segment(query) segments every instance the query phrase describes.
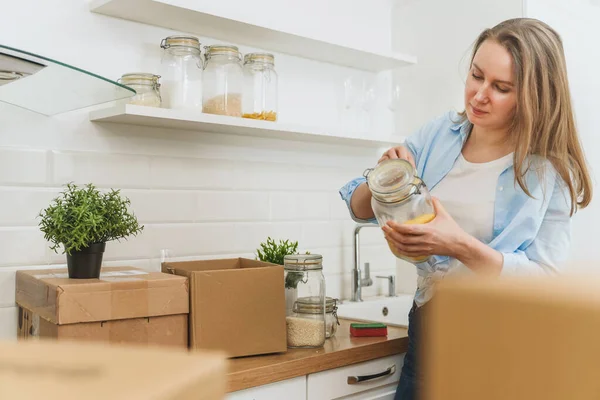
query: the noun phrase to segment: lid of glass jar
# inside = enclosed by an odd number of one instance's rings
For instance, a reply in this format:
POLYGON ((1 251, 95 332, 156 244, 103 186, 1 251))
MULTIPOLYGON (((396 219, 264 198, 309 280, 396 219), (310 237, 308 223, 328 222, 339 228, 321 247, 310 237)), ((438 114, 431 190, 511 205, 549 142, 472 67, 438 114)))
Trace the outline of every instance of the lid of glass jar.
POLYGON ((416 176, 414 167, 408 161, 401 159, 390 159, 382 162, 372 169, 367 169, 364 175, 367 180, 369 188, 375 197, 379 200, 394 202, 401 201, 418 192, 422 181, 416 176))
POLYGON ((134 85, 148 85, 152 86, 159 85, 158 83, 160 76, 150 73, 132 72, 134 73, 127 73, 122 75, 118 82, 126 85, 136 84, 134 85))
POLYGON ((241 61, 242 57, 237 46, 229 45, 213 45, 209 46, 204 46, 205 51, 205 55, 207 59, 208 59, 214 56, 222 55, 236 58, 241 61))
MULTIPOLYGON (((298 298, 295 304, 294 308, 294 312, 300 313, 313 314, 319 314, 323 312, 323 305, 320 297, 316 296, 306 297, 298 298)), ((325 313, 332 313, 337 311, 337 299, 326 297, 325 302, 325 313)))
POLYGON ((274 65, 274 55, 269 53, 249 53, 244 56, 244 64, 249 63, 260 63, 265 64, 274 65))
POLYGON ((284 256, 284 268, 290 270, 322 270, 322 256, 317 254, 296 254, 294 255, 288 255, 284 256))
POLYGON ((192 48, 196 50, 200 51, 200 44, 199 38, 192 36, 173 35, 175 36, 170 36, 166 38, 161 41, 161 48, 166 49, 173 47, 181 47, 192 48))

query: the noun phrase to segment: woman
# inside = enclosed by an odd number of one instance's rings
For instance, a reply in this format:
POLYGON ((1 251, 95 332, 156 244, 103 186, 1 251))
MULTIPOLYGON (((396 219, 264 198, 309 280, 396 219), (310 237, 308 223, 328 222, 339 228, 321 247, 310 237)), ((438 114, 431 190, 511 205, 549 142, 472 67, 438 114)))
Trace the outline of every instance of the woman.
MULTIPOLYGON (((511 19, 483 32, 476 41, 464 93, 464 112, 449 113, 434 120, 409 137, 404 145, 390 149, 378 160, 401 158, 411 162, 432 193, 436 216, 429 224, 405 225, 389 222, 383 229, 386 238, 399 252, 408 256, 431 255, 430 261, 416 264, 419 277, 414 304, 409 316, 409 345, 395 399, 415 399, 422 384, 416 352, 421 329, 428 329, 423 320, 426 304, 433 294, 433 281, 449 274, 474 273, 494 275, 515 274, 531 275, 557 272, 562 262, 567 258, 570 241, 570 218, 577 209, 586 207, 591 202, 592 186, 574 122, 562 42, 558 34, 547 25, 536 19, 511 19)), ((370 192, 363 178, 357 178, 339 190, 355 221, 374 221, 370 192)))

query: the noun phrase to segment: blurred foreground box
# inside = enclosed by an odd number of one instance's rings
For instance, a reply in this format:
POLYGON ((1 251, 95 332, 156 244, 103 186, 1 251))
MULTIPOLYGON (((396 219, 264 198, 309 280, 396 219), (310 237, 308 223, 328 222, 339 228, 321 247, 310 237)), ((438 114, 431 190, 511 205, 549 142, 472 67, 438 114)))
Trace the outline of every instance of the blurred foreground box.
POLYGON ((40 400, 68 400, 72 399, 101 400, 185 400, 189 399, 222 400, 225 396, 227 361, 223 353, 197 351, 192 353, 182 349, 101 344, 92 342, 58 341, 51 339, 34 339, 29 341, 0 342, 0 399, 40 400))
POLYGON ((572 399, 583 400, 600 398, 600 339, 600 279, 596 276, 560 276, 558 277, 512 278, 493 279, 489 278, 450 280, 441 282, 431 303, 424 340, 424 357, 426 378, 425 399, 430 400, 559 400, 572 399))

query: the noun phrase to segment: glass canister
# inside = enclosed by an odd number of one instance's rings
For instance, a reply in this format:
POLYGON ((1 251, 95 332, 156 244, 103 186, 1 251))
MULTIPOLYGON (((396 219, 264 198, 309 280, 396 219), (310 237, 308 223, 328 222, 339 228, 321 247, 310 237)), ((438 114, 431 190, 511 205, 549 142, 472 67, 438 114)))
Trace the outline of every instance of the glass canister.
MULTIPOLYGON (((371 205, 378 223, 382 227, 390 220, 405 224, 423 224, 432 221, 435 217, 435 212, 429 191, 423 181, 416 175, 416 171, 408 161, 400 159, 391 159, 382 162, 372 169, 367 169, 364 175, 372 195, 371 205)), ((413 263, 427 262, 429 256, 411 258, 400 254, 395 247, 388 243, 391 251, 397 257, 413 263)))
POLYGON ((241 54, 236 46, 222 45, 215 45, 211 46, 205 46, 205 67, 203 79, 203 112, 206 113, 224 115, 238 117, 242 116, 243 71, 241 60, 241 54))
MULTIPOLYGON (((308 319, 316 321, 320 321, 323 308, 318 298, 310 297, 303 297, 298 299, 295 303, 293 311, 295 315, 308 319)), ((337 331, 337 326, 340 325, 337 315, 337 300, 326 296, 325 309, 325 333, 326 339, 333 337, 337 331)))
POLYGON ((242 116, 246 118, 273 121, 277 121, 278 81, 278 76, 275 70, 274 63, 274 55, 266 53, 251 53, 244 56, 244 87, 242 109, 242 116))
POLYGON ((160 77, 161 76, 149 73, 129 73, 122 75, 118 82, 135 90, 137 94, 128 100, 128 103, 138 105, 154 107, 161 107, 160 83, 159 82, 160 77))
POLYGON ((287 338, 288 348, 315 348, 323 346, 326 338, 325 287, 325 281, 322 271, 322 256, 317 254, 301 254, 297 255, 285 255, 284 260, 284 269, 285 281, 287 338), (306 313, 302 311, 312 309, 314 312, 306 313))
POLYGON ((169 36, 161 41, 161 47, 163 51, 161 62, 162 90, 162 104, 163 108, 196 110, 200 112, 202 108, 202 83, 203 61, 201 57, 200 43, 197 37, 190 36, 169 36))

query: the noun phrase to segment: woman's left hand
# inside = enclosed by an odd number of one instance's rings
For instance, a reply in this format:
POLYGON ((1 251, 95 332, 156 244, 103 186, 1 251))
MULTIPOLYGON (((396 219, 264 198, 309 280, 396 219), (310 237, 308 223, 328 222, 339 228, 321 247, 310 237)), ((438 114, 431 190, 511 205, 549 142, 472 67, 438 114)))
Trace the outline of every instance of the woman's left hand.
POLYGON ((391 245, 396 247, 400 253, 409 257, 413 257, 437 255, 459 258, 459 250, 469 235, 459 226, 447 212, 437 198, 432 198, 433 204, 436 213, 436 217, 430 222, 425 224, 403 224, 392 221, 388 221, 383 228, 386 238, 391 245))

